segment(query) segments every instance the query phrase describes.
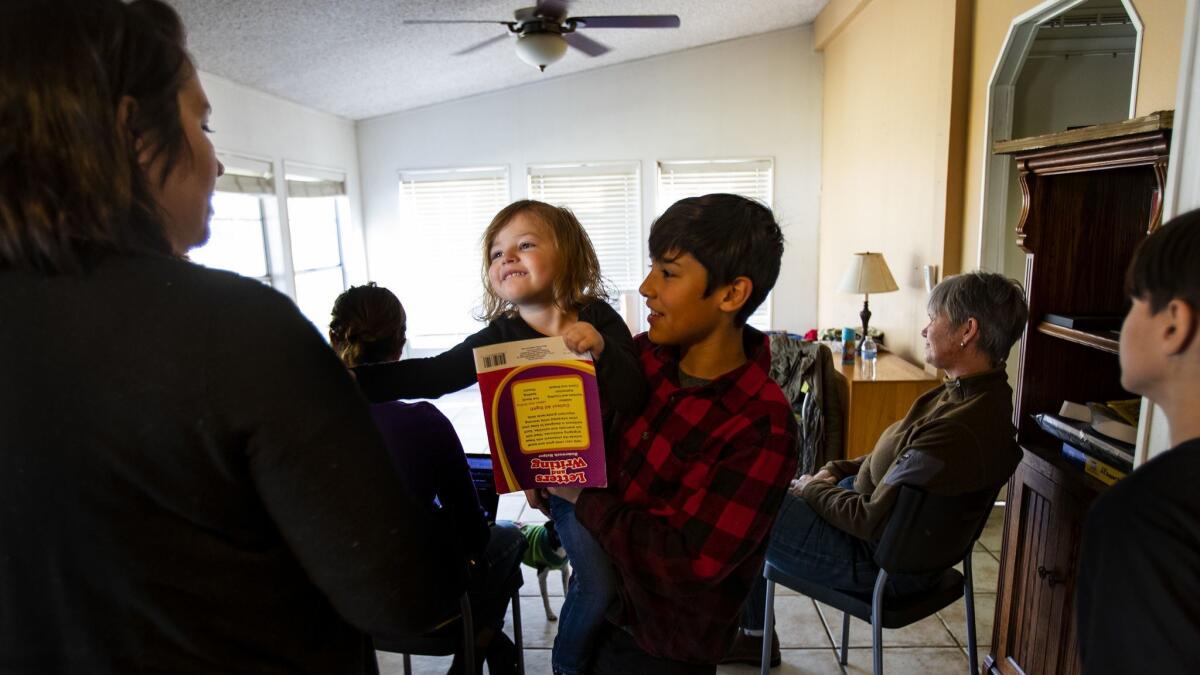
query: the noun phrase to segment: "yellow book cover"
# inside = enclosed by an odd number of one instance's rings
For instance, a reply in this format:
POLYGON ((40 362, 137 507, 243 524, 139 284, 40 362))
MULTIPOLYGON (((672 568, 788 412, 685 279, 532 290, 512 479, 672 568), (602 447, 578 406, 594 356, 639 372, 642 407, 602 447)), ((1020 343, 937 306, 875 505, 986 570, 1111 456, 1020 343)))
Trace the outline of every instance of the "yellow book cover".
POLYGON ((524 489, 552 486, 603 487, 607 485, 604 442, 595 367, 590 355, 572 353, 560 336, 502 343, 473 349, 495 472, 496 491, 501 494, 524 489))
POLYGON ((1087 457, 1085 461, 1085 472, 1089 474, 1108 485, 1112 485, 1119 480, 1125 477, 1126 474, 1110 466, 1091 457, 1087 457))

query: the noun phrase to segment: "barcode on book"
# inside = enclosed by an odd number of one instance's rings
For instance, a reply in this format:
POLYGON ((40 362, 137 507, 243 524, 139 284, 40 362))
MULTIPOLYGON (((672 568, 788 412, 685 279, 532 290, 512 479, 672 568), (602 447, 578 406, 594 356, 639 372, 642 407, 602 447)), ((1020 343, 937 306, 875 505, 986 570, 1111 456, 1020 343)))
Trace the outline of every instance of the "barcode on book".
POLYGON ((484 368, 490 368, 506 365, 506 355, 503 353, 496 353, 498 354, 484 356, 483 358, 484 368))

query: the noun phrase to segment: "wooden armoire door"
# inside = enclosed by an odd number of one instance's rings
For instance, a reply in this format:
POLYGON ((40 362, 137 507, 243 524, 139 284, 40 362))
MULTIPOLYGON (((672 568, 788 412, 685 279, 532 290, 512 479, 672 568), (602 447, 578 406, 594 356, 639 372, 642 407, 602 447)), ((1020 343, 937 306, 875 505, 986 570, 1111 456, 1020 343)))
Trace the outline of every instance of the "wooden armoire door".
POLYGON ((985 661, 984 672, 1075 675, 1080 672, 1074 617, 1074 597, 1082 520, 1088 501, 1056 479, 1060 470, 1028 452, 1010 482, 1005 524, 1005 539, 1012 550, 1002 559, 996 624, 994 628, 992 656, 985 661))

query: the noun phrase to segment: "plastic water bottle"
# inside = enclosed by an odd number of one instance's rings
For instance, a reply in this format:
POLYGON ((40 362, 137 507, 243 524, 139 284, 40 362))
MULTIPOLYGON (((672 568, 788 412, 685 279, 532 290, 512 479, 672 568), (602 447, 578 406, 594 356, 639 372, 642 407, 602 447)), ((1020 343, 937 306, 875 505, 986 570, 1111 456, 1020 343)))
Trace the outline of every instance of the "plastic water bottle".
POLYGON ((864 377, 868 379, 876 379, 877 346, 871 337, 868 335, 863 338, 860 348, 861 362, 864 377))

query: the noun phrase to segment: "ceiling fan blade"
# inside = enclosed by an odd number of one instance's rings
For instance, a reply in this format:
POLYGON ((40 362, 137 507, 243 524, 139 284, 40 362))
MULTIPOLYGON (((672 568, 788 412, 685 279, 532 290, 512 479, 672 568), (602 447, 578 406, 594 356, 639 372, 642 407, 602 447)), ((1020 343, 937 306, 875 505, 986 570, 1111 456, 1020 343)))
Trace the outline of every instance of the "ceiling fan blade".
POLYGON ((476 20, 440 19, 404 19, 403 24, 498 24, 507 26, 511 26, 514 22, 508 21, 476 20))
POLYGON ((680 18, 676 15, 630 15, 622 16, 571 17, 570 20, 587 28, 677 28, 681 26, 680 18))
POLYGON ((560 22, 567 17, 569 0, 538 0, 534 12, 537 15, 553 19, 560 22))
POLYGON ((599 56, 610 51, 610 48, 586 36, 576 32, 565 33, 561 36, 569 45, 593 57, 599 56))
POLYGON ((501 34, 454 53, 453 56, 459 56, 471 53, 479 50, 501 41, 507 40, 510 36, 506 34, 501 34))

